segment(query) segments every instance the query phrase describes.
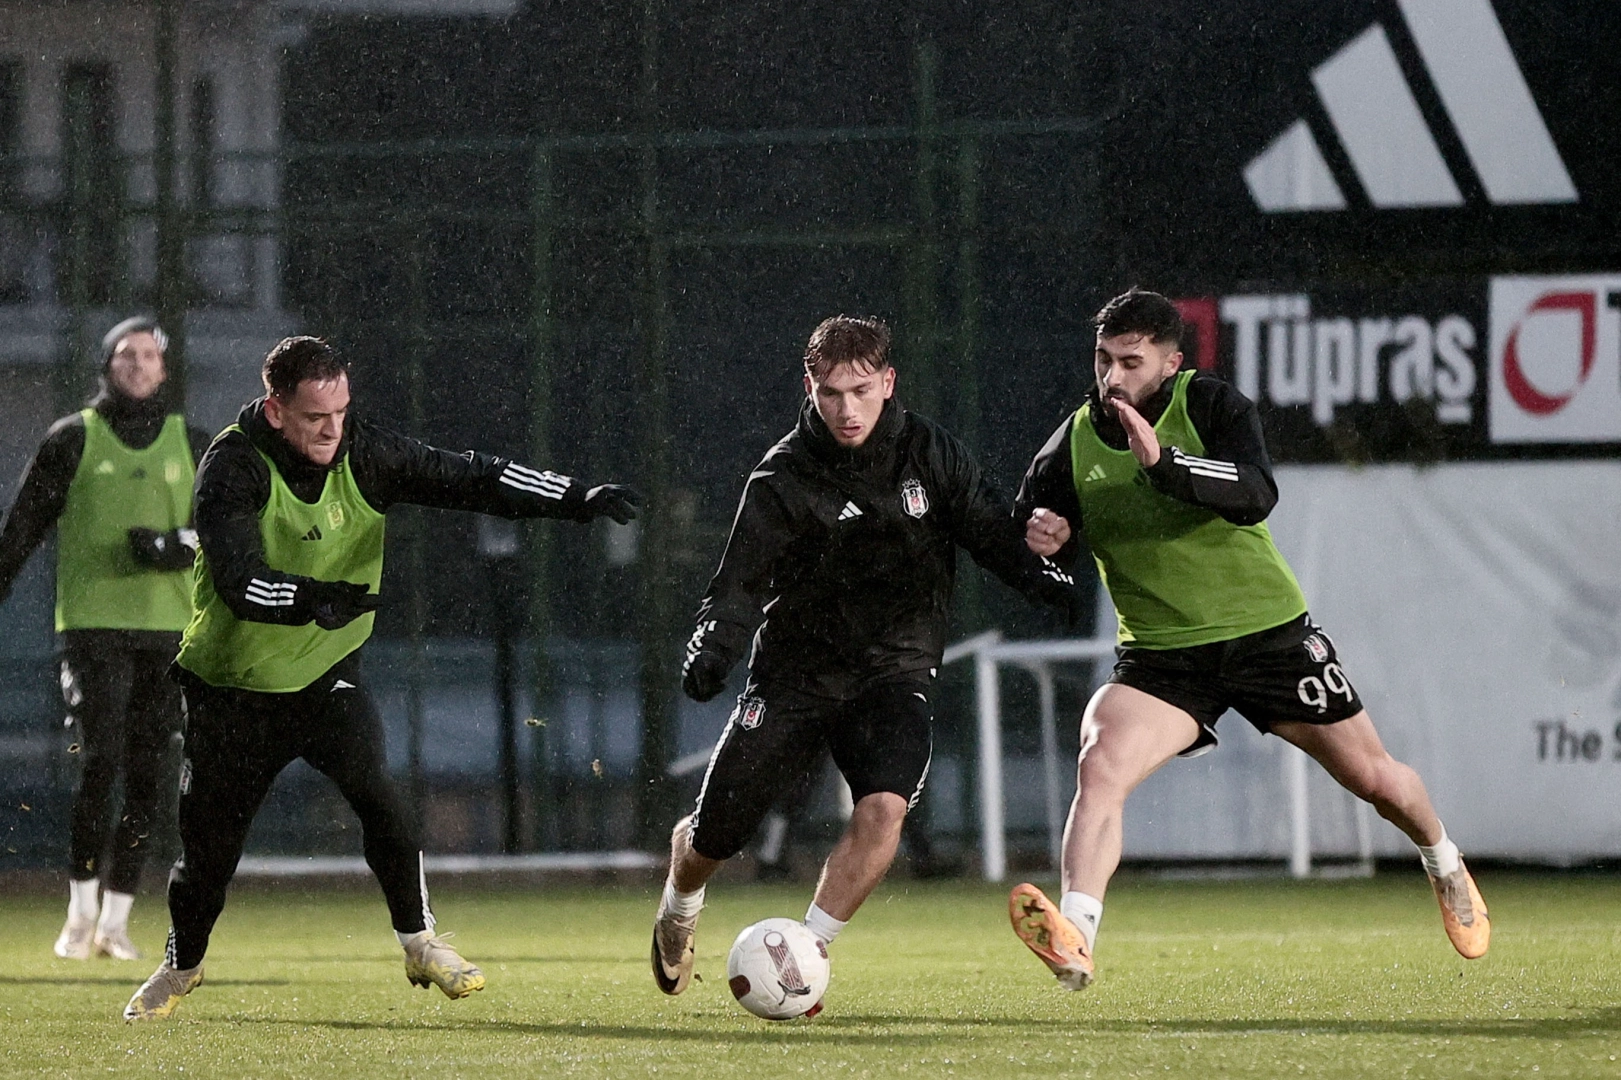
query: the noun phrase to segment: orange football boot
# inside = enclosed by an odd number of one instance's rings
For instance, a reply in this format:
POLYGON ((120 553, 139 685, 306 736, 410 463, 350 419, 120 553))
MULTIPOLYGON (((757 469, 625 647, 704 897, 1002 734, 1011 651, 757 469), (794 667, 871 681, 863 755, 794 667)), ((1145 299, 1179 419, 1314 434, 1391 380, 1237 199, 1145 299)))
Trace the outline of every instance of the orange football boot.
POLYGON ((1488 951, 1491 929, 1486 906, 1472 877, 1460 860, 1459 870, 1442 878, 1429 876, 1440 907, 1447 936, 1457 951, 1466 959, 1476 959, 1488 951))
POLYGON ((1077 991, 1087 988, 1094 979, 1093 960, 1084 936, 1035 885, 1024 883, 1013 888, 1009 898, 1009 912, 1013 930, 1023 943, 1047 965, 1064 989, 1077 991))

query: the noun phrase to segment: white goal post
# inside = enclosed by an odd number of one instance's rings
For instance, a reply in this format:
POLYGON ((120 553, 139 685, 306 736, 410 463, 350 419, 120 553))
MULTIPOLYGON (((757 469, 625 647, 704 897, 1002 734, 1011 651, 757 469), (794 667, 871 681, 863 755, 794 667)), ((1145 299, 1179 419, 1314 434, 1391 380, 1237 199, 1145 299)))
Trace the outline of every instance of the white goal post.
MULTIPOLYGON (((1114 638, 1005 641, 1000 631, 991 630, 956 643, 946 650, 942 662, 946 665, 973 658, 978 738, 978 786, 983 877, 990 882, 1004 881, 1007 865, 1000 678, 1000 666, 1011 663, 1026 670, 1037 680, 1048 843, 1053 868, 1059 867, 1064 824, 1067 814, 1065 772, 1072 764, 1059 758, 1053 664, 1063 662, 1113 660, 1116 643, 1114 638)), ((1312 870, 1307 756, 1292 746, 1283 748, 1283 781, 1288 794, 1290 829, 1289 869, 1292 876, 1305 878, 1312 870)), ((1367 804, 1357 801, 1353 816, 1359 857, 1357 872, 1366 873, 1371 866, 1373 843, 1367 804)))

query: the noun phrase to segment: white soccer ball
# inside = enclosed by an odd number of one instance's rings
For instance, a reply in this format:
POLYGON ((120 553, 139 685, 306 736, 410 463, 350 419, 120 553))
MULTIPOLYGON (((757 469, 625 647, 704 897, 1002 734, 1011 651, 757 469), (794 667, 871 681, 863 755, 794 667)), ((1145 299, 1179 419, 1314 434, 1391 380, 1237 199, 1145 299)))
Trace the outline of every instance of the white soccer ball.
POLYGON ((745 928, 736 939, 730 951, 727 964, 728 984, 734 996, 746 1010, 767 1020, 785 1020, 818 1014, 830 979, 830 965, 824 945, 800 922, 786 918, 769 918, 745 928))

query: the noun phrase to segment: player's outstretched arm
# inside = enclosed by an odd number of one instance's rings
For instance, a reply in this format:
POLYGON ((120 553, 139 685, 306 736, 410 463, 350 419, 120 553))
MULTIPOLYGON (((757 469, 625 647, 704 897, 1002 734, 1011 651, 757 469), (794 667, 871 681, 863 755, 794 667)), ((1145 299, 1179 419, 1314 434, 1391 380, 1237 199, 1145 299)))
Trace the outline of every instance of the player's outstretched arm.
POLYGON ((1264 521, 1277 502, 1278 495, 1256 405, 1224 381, 1212 376, 1196 376, 1188 385, 1188 415, 1205 446, 1202 453, 1195 456, 1175 447, 1166 448, 1154 463, 1144 470, 1151 484, 1166 495, 1209 509, 1234 524, 1249 525, 1264 521))
POLYGON ((484 513, 511 519, 549 517, 583 522, 606 516, 622 524, 634 519, 644 500, 632 487, 616 484, 592 485, 552 471, 531 467, 504 457, 475 451, 456 453, 440 449, 404 435, 357 420, 352 421, 350 453, 357 483, 369 503, 380 512, 400 503, 484 513))

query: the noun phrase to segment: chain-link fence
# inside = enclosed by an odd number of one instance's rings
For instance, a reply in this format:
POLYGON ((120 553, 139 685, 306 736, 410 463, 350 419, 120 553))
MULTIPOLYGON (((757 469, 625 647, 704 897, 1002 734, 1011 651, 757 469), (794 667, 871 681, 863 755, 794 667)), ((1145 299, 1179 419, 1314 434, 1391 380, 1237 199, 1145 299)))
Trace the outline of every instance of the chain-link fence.
MULTIPOLYGON (((1085 372, 1052 361, 1078 351, 1089 235, 1087 120, 953 121, 936 115, 931 52, 920 49, 916 123, 902 126, 288 146, 277 158, 224 158, 186 191, 187 380, 193 414, 228 421, 235 393, 246 401, 264 344, 252 337, 282 320, 333 340, 353 362, 358 411, 443 446, 496 450, 585 478, 633 482, 650 497, 636 528, 528 523, 510 535, 470 517, 410 509, 393 516, 379 625, 367 675, 390 728, 390 758, 421 811, 429 847, 441 851, 574 850, 657 844, 696 781, 669 777, 669 764, 707 748, 724 722, 727 705, 696 706, 678 697, 678 659, 688 617, 718 556, 746 470, 793 423, 801 345, 813 324, 835 311, 872 311, 895 321, 902 400, 954 428, 1006 489, 1080 388, 1085 372)), ((83 393, 90 370, 84 344, 119 312, 149 305, 159 290, 154 203, 139 196, 151 162, 123 157, 100 172, 58 162, 28 166, 69 177, 42 200, 12 199, 0 216, 0 267, 25 266, 30 300, 0 311, 0 320, 51 317, 49 360, 12 366, 51 388, 18 414, 32 437, 83 393)), ((70 770, 61 767, 47 645, 48 566, 39 558, 1 617, 21 635, 1 700, 13 760, 40 762, 6 796, 38 807, 9 826, 31 860, 59 847, 70 770)), ((277 788, 249 843, 258 852, 358 852, 355 823, 314 774, 295 768, 277 788)), ((972 751, 947 688, 929 811, 941 835, 972 831, 972 751)), ((960 630, 1043 625, 1014 598, 965 569, 959 592, 960 630)), ((1040 807, 1024 823, 1039 847, 1040 807)))

